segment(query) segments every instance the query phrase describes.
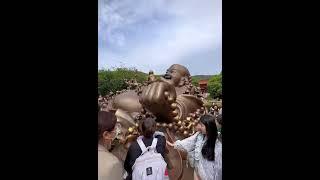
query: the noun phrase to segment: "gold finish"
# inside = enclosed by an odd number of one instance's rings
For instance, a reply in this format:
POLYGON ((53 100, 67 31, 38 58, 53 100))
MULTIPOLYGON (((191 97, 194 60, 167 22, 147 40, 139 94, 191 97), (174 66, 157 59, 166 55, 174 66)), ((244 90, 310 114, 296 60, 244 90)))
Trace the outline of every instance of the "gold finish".
POLYGON ((169 97, 168 100, 169 103, 172 103, 174 101, 173 97, 169 97))
POLYGON ((172 109, 176 109, 177 108, 177 104, 176 103, 172 103, 171 106, 172 109))
POLYGON ((165 90, 164 95, 167 99, 169 97, 169 93, 170 92, 166 91, 165 90))
POLYGON ((162 123, 162 127, 165 127, 163 128, 167 127, 167 123, 162 123))
POLYGON ((184 131, 183 133, 186 137, 188 135, 188 131, 184 131))
POLYGON ((177 116, 178 115, 178 111, 176 110, 175 109, 172 113, 173 116, 177 116))
POLYGON ((191 81, 191 76, 187 68, 178 64, 171 65, 165 75, 158 80, 154 78, 154 75, 151 71, 147 82, 140 84, 133 79, 128 90, 118 91, 115 93, 111 93, 106 97, 99 97, 99 101, 105 101, 98 104, 106 104, 104 109, 108 111, 120 111, 116 115, 118 120, 121 124, 121 130, 124 135, 127 130, 129 133, 136 134, 136 136, 127 135, 126 138, 127 139, 126 144, 132 142, 139 134, 138 129, 141 118, 133 118, 138 115, 142 117, 142 119, 146 117, 147 112, 157 118, 157 130, 158 130, 162 127, 167 127, 176 132, 180 129, 179 131, 184 134, 186 121, 190 122, 188 126, 195 124, 192 119, 203 109, 203 102, 196 95, 190 94, 183 94, 187 91, 191 92, 190 87, 192 88, 191 81))
POLYGON ((129 129, 128 127, 128 132, 131 133, 132 133, 134 129, 131 127, 129 129))

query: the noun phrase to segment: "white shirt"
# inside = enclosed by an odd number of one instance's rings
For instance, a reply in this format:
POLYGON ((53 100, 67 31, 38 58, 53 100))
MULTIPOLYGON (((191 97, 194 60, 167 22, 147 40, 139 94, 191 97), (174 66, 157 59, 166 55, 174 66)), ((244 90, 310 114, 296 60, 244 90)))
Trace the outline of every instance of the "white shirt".
POLYGON ((203 157, 201 151, 204 144, 207 139, 203 137, 205 136, 198 132, 194 134, 194 135, 182 140, 179 140, 174 143, 174 148, 184 150, 188 152, 188 158, 192 168, 193 166, 201 179, 202 180, 222 180, 222 146, 221 142, 217 139, 216 141, 215 148, 215 160, 213 161, 209 161, 203 157))

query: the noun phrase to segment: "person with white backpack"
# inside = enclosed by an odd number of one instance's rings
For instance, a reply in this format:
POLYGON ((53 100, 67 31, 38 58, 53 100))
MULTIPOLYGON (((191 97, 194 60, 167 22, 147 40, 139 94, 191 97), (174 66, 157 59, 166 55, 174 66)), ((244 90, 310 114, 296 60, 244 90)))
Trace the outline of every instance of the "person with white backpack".
POLYGON ((164 134, 160 132, 155 132, 156 126, 156 121, 152 118, 147 118, 141 123, 141 128, 143 136, 139 136, 135 142, 130 146, 124 163, 124 167, 128 174, 126 180, 164 180, 169 179, 168 174, 167 168, 167 164, 164 160, 166 141, 164 134))

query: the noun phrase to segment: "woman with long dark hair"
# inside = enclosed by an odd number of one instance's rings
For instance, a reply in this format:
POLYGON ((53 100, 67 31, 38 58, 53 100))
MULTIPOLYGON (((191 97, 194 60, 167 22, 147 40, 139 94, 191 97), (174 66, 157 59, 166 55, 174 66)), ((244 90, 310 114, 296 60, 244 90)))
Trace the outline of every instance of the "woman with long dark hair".
POLYGON ((177 141, 173 144, 167 141, 168 145, 181 150, 188 152, 188 157, 190 165, 195 168, 194 179, 197 180, 199 179, 204 180, 222 180, 222 143, 217 139, 218 135, 217 128, 214 117, 210 115, 203 115, 200 120, 196 127, 198 132, 191 136, 185 139, 177 141))

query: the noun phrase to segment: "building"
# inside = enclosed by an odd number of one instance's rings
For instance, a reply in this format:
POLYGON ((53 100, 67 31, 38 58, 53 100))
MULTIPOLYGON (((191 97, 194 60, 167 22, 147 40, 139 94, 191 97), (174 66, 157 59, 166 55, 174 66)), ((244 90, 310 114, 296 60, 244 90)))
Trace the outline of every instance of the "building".
POLYGON ((202 93, 207 93, 208 80, 204 79, 205 80, 199 80, 198 84, 202 93))

